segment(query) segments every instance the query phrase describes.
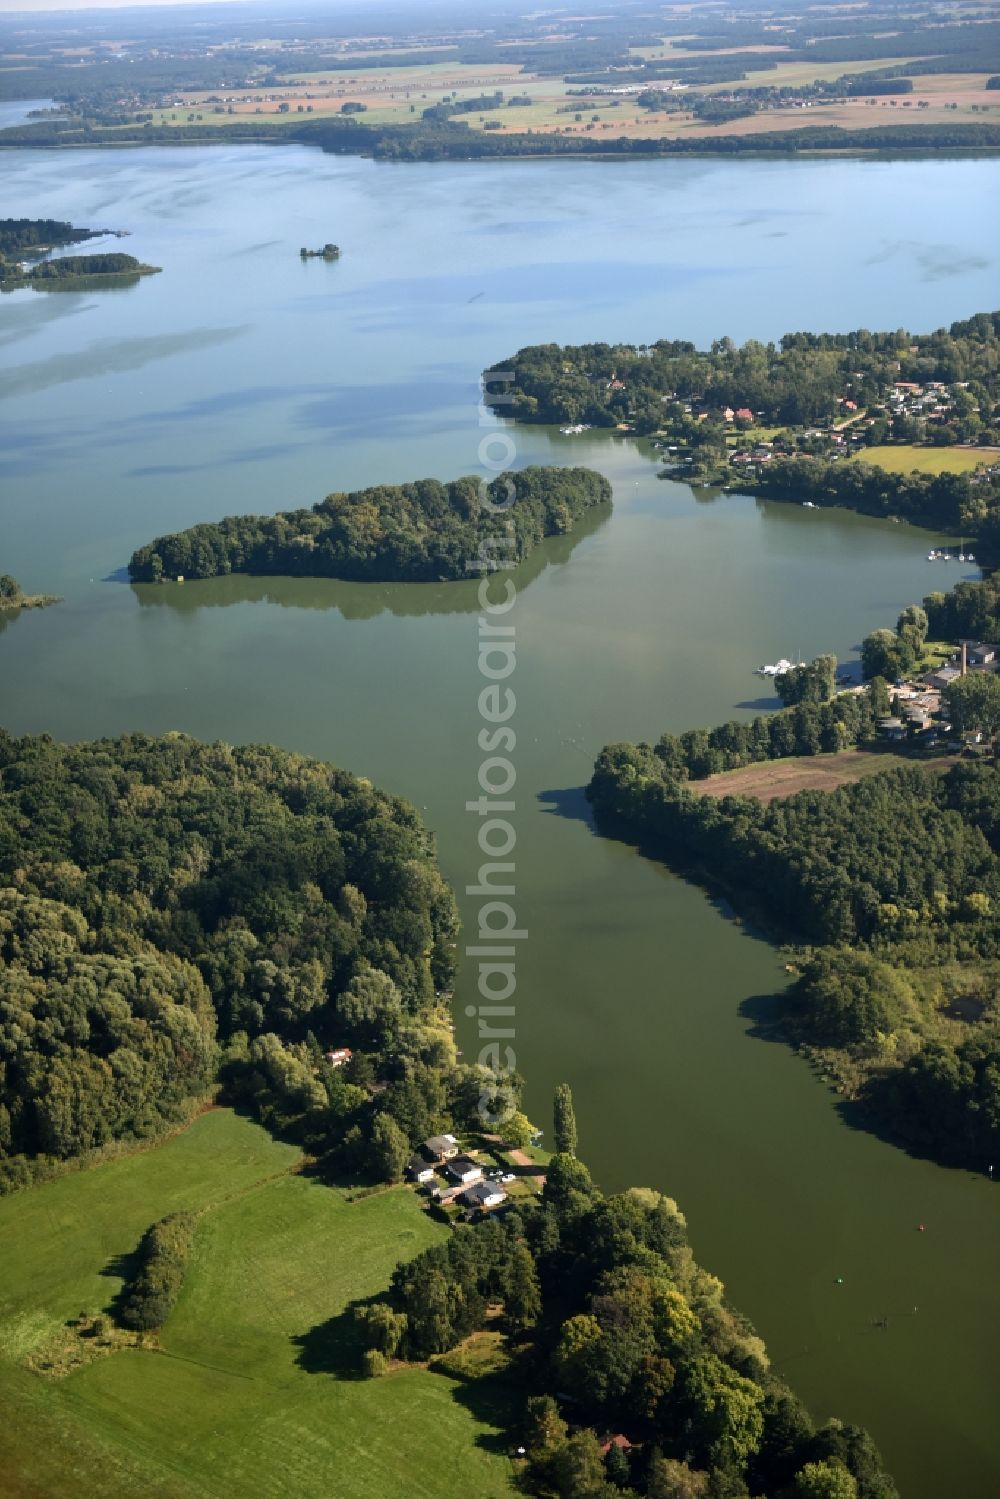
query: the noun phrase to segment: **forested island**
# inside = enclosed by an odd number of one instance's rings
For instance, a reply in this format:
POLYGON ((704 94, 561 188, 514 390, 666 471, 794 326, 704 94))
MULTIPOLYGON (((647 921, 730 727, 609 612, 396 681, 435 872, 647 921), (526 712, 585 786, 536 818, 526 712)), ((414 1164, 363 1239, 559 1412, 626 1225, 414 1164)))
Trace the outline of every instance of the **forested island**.
POLYGON ((159 272, 160 268, 143 263, 133 256, 118 251, 82 256, 64 256, 31 264, 24 262, 0 262, 0 290, 10 290, 23 286, 46 288, 83 280, 128 281, 159 272))
POLYGON ((471 476, 446 483, 431 479, 330 495, 310 509, 281 512, 272 517, 238 516, 159 538, 133 553, 128 570, 133 581, 159 581, 166 578, 204 578, 235 572, 383 581, 435 581, 467 578, 476 567, 512 567, 526 558, 545 537, 568 533, 588 510, 611 501, 611 485, 600 474, 583 468, 530 467, 491 482, 483 504, 480 481, 471 476))
POLYGON ((751 340, 739 347, 726 337, 702 352, 686 341, 664 339, 648 345, 529 346, 485 372, 486 399, 504 397, 503 412, 523 421, 623 428, 652 439, 667 455, 669 476, 819 505, 839 504, 875 515, 892 515, 979 539, 982 548, 1000 552, 1000 313, 980 314, 929 334, 859 330, 844 334, 789 333, 774 345, 751 340), (868 453, 890 454, 898 448, 900 466, 920 470, 926 454, 954 450, 956 467, 973 471, 892 473, 865 458, 868 453), (503 371, 513 371, 513 380, 497 384, 503 371))
POLYGON ((790 707, 753 720, 663 737, 655 744, 605 746, 587 791, 601 826, 622 831, 652 853, 729 894, 739 907, 777 936, 797 944, 798 979, 776 1008, 775 1025, 814 1053, 875 1122, 909 1145, 945 1161, 985 1170, 1000 1148, 1000 927, 1000 771, 994 750, 1000 733, 1000 681, 992 645, 972 652, 983 665, 919 674, 926 637, 995 640, 1000 636, 1000 579, 981 583, 963 583, 903 612, 895 630, 876 630, 864 643, 865 688, 836 691, 832 657, 789 672, 777 682, 790 707), (837 790, 765 790, 767 778, 740 776, 740 767, 824 754, 837 790), (901 754, 856 760, 844 750, 895 751, 901 754))
MULTIPOLYGON (((47 737, 0 738, 0 1180, 7 1191, 182 1125, 219 1090, 300 1149, 324 1177, 381 1184, 414 1175, 413 1149, 455 1151, 492 1149, 479 1112, 495 1076, 456 1055, 445 993, 454 968, 455 904, 435 865, 432 841, 410 806, 331 766, 272 748, 201 744, 179 733, 60 746, 47 737)), ((528 1491, 574 1499, 622 1492, 698 1499, 764 1492, 790 1499, 897 1499, 868 1434, 832 1420, 818 1427, 769 1363, 762 1340, 726 1300, 721 1283, 694 1262, 682 1214, 670 1199, 643 1188, 605 1198, 575 1155, 577 1129, 568 1088, 558 1090, 553 1145, 540 1195, 528 1189, 502 1212, 455 1223, 445 1241, 399 1266, 386 1292, 355 1305, 355 1372, 378 1377, 392 1361, 433 1359, 442 1372, 482 1373, 477 1335, 488 1334, 491 1373, 504 1380, 528 1491)), ((125 1347, 150 1347, 173 1314, 189 1265, 198 1216, 183 1210, 155 1219, 143 1234, 109 1310, 80 1314, 30 1367, 52 1379, 125 1347)), ((521 1142, 532 1127, 515 1111, 504 1126, 521 1142)))

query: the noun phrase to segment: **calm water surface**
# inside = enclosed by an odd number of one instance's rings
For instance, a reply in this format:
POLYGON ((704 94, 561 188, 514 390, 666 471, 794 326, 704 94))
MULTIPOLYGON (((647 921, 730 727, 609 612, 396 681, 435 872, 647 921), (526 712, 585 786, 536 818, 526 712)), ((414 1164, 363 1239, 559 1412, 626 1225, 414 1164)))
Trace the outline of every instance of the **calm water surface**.
MULTIPOLYGON (((462 808, 478 787, 475 587, 232 578, 152 590, 114 581, 134 546, 162 531, 238 511, 311 503, 335 487, 477 471, 477 372, 527 342, 778 336, 792 328, 934 327, 996 304, 1000 162, 499 163, 387 167, 296 148, 3 154, 7 210, 132 231, 127 250, 165 269, 133 289, 13 294, 0 299, 1 563, 29 588, 64 592, 64 606, 10 622, 0 641, 0 723, 66 738, 178 727, 204 737, 268 740, 327 757, 411 797, 437 832, 445 871, 460 889, 475 876, 477 823, 462 808), (345 249, 339 264, 299 263, 298 248, 334 239, 345 249)), ((923 559, 933 539, 908 527, 727 496, 710 499, 657 479, 653 455, 618 436, 512 429, 518 462, 589 462, 613 479, 615 508, 540 550, 517 576, 517 906, 530 932, 519 967, 517 1052, 531 1113, 545 1125, 554 1082, 574 1085, 584 1154, 606 1188, 648 1182, 675 1194, 688 1214, 697 1251, 761 1328, 776 1361, 821 1418, 833 1411, 869 1424, 910 1499, 995 1492, 1000 1471, 997 1423, 998 1201, 984 1179, 919 1162, 842 1122, 830 1094, 789 1051, 753 1038, 747 1004, 785 982, 780 955, 728 921, 702 894, 625 847, 593 835, 580 789, 601 743, 712 722, 758 708, 757 661, 826 650, 856 660, 859 637, 943 580, 923 559)), ((456 1012, 460 1043, 472 1055, 471 976, 456 1012)))

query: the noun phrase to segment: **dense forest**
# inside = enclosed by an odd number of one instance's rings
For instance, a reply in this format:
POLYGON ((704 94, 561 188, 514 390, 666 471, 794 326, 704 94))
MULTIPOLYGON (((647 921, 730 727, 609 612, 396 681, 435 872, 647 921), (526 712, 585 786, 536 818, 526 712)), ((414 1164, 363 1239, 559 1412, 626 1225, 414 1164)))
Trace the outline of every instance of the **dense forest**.
POLYGON ((431 840, 410 806, 331 766, 271 748, 204 745, 178 734, 62 746, 43 736, 18 739, 0 733, 0 1123, 0 1186, 16 1186, 60 1163, 115 1141, 147 1138, 186 1118, 222 1076, 227 1089, 274 1127, 290 1129, 321 1153, 336 1149, 353 1170, 375 1169, 394 1130, 414 1140, 448 1123, 464 1088, 478 1099, 481 1080, 457 1065, 448 1018, 436 996, 450 984, 456 919, 453 897, 436 870, 431 840), (337 1069, 325 1059, 329 1048, 347 1046, 354 1054, 350 1067, 337 1069))
MULTIPOLYGON (((1000 584, 995 578, 932 596, 902 613, 896 631, 876 631, 865 641, 866 690, 829 696, 814 690, 819 672, 790 672, 779 686, 800 696, 794 705, 756 720, 661 737, 655 745, 612 744, 600 751, 588 792, 600 825, 633 838, 652 854, 728 892, 740 907, 779 936, 801 946, 800 977, 781 1004, 779 1024, 839 1078, 843 1092, 862 1099, 895 1136, 940 1158, 982 1168, 1000 1149, 1000 927, 1000 767, 992 754, 946 767, 914 765, 880 771, 832 792, 804 791, 765 803, 750 795, 700 795, 698 780, 757 761, 873 744, 878 719, 888 711, 888 685, 877 669, 912 665, 927 630, 952 638, 997 634, 1000 584)), ((986 670, 955 681, 944 693, 956 730, 983 732, 987 752, 1000 731, 1000 678, 986 670)))
POLYGON ((611 487, 606 479, 589 469, 530 467, 491 482, 482 495, 480 481, 471 476, 445 484, 431 478, 398 486, 379 486, 352 493, 333 493, 310 509, 283 512, 271 517, 232 517, 158 539, 134 552, 128 568, 135 581, 156 581, 165 577, 203 578, 231 572, 336 577, 347 579, 433 581, 465 578, 487 557, 493 567, 510 567, 525 559, 546 536, 568 533, 588 509, 611 500, 611 487))
POLYGON ((466 1372, 464 1340, 486 1329, 507 1335, 499 1367, 517 1387, 525 1407, 517 1440, 524 1455, 522 1482, 528 1493, 565 1499, 608 1499, 635 1492, 656 1499, 706 1499, 753 1494, 782 1499, 896 1499, 896 1491, 867 1432, 832 1420, 818 1428, 782 1378, 771 1369, 764 1343, 725 1298, 723 1285, 695 1262, 678 1205, 653 1190, 635 1188, 606 1198, 573 1152, 551 1158, 540 1200, 524 1199, 481 1222, 457 1226, 447 1241, 397 1268, 386 1298, 356 1308, 356 1325, 367 1374, 379 1377, 392 1359, 428 1361, 449 1374, 466 1372))

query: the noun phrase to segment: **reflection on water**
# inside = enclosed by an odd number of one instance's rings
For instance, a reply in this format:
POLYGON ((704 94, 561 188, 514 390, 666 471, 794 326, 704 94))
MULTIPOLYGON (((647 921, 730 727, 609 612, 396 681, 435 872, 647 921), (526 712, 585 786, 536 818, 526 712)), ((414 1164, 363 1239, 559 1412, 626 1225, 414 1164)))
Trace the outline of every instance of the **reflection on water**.
MULTIPOLYGON (((396 617, 478 613, 478 580, 431 583, 367 583, 333 579, 231 574, 224 577, 175 583, 130 585, 141 607, 167 607, 182 614, 241 603, 266 603, 294 609, 336 610, 347 620, 373 619, 386 612, 396 617)), ((591 507, 570 534, 546 538, 524 562, 509 574, 519 595, 548 568, 565 565, 576 546, 609 522, 612 511, 611 502, 591 507)))

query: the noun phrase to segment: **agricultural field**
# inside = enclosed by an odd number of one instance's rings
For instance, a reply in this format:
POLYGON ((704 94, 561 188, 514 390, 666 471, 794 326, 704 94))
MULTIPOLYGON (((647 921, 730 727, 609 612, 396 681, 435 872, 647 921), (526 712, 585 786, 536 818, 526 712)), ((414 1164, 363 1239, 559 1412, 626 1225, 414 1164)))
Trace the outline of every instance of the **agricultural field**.
POLYGON ((244 1499, 245 1495, 359 1499, 396 1493, 431 1499, 466 1493, 492 1499, 513 1493, 500 1423, 505 1413, 503 1384, 483 1379, 470 1386, 422 1368, 407 1368, 374 1381, 357 1380, 345 1307, 384 1288, 393 1267, 448 1232, 427 1215, 413 1190, 400 1186, 350 1201, 349 1194, 302 1173, 299 1153, 228 1110, 214 1110, 163 1144, 0 1200, 0 1403, 0 1492, 12 1499, 117 1496, 129 1491, 161 1499, 244 1499), (154 1348, 110 1351, 63 1378, 32 1372, 28 1363, 74 1336, 66 1322, 106 1308, 121 1285, 126 1260, 151 1221, 181 1207, 199 1213, 194 1252, 179 1303, 154 1348))
POLYGON ((775 761, 760 762, 737 770, 720 773, 690 784, 690 789, 699 794, 717 798, 734 795, 755 797, 766 803, 804 790, 831 791, 878 772, 919 764, 929 768, 943 768, 954 762, 955 756, 921 757, 917 763, 914 758, 886 751, 867 751, 850 750, 824 755, 790 757, 775 761))
POLYGON ((915 471, 930 474, 970 472, 983 465, 1000 463, 1000 450, 958 446, 946 446, 940 447, 898 444, 863 448, 852 456, 864 462, 878 466, 895 473, 909 473, 915 471))
MULTIPOLYGON (((358 118, 367 125, 417 124, 428 107, 502 91, 506 102, 496 109, 453 116, 476 131, 488 129, 506 135, 524 132, 623 136, 662 139, 754 134, 818 124, 858 128, 913 119, 925 124, 1000 115, 1000 96, 985 89, 988 74, 942 74, 915 78, 913 94, 896 98, 860 98, 767 108, 752 116, 719 123, 705 123, 684 108, 671 114, 639 108, 633 93, 611 98, 608 93, 583 94, 559 78, 536 76, 519 65, 442 62, 394 68, 359 56, 356 72, 286 73, 264 87, 217 92, 179 92, 169 106, 153 110, 154 125, 217 124, 248 116, 267 118, 272 123, 302 124, 303 117, 326 118, 339 115, 345 102, 366 106, 358 118), (531 104, 511 106, 506 101, 512 96, 531 98, 531 104)), ((907 59, 889 58, 857 63, 779 63, 777 68, 752 70, 753 54, 762 48, 748 48, 738 54, 749 61, 745 80, 699 86, 699 95, 725 95, 738 87, 799 87, 906 63, 907 59)), ((644 54, 657 60, 669 59, 672 50, 667 46, 644 54)), ((675 52, 686 58, 702 54, 675 52)))

